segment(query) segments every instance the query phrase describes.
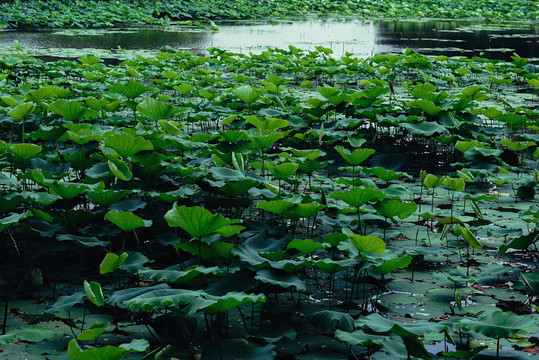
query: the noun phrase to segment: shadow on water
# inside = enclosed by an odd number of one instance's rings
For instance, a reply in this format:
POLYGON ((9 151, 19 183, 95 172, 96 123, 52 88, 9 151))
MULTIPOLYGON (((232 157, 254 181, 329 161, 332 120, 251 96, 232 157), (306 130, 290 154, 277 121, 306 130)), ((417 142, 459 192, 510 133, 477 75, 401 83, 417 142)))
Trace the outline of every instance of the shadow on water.
POLYGON ((184 26, 172 26, 165 29, 89 30, 73 30, 34 32, 24 32, 6 31, 0 32, 0 47, 5 48, 13 47, 13 40, 18 40, 24 48, 59 49, 78 49, 95 48, 106 49, 153 50, 169 46, 174 48, 193 51, 199 54, 205 54, 208 47, 215 47, 241 53, 259 53, 267 47, 287 48, 290 44, 302 49, 313 50, 319 45, 332 49, 335 56, 343 56, 347 51, 363 58, 378 53, 400 53, 406 46, 425 54, 440 55, 481 56, 508 60, 514 51, 522 57, 533 58, 539 57, 539 23, 510 23, 444 20, 367 21, 358 19, 317 19, 272 22, 266 21, 240 21, 219 23, 219 31, 212 31, 208 28, 200 28, 184 26))

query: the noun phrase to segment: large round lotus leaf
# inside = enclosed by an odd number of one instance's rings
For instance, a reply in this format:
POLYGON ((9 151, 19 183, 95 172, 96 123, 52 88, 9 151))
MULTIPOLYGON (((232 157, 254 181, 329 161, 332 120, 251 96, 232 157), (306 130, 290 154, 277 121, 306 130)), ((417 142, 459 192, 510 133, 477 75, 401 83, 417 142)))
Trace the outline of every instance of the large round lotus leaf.
POLYGON ((142 227, 149 227, 153 224, 151 220, 143 220, 138 216, 130 212, 126 211, 111 210, 105 214, 105 219, 113 223, 122 229, 122 230, 127 232, 142 227))
POLYGON ((290 288, 294 288, 298 291, 305 291, 306 287, 305 282, 299 279, 296 275, 284 272, 280 272, 273 270, 268 269, 264 269, 258 271, 255 279, 265 283, 281 287, 285 289, 290 288))
POLYGON ((430 137, 436 133, 443 133, 447 131, 446 127, 435 122, 430 122, 425 121, 418 123, 405 123, 399 124, 403 127, 407 129, 410 133, 415 134, 419 134, 425 136, 430 137))
POLYGON ((506 338, 517 333, 518 332, 527 328, 535 324, 535 321, 533 317, 529 315, 523 315, 519 316, 512 312, 508 311, 495 311, 490 316, 486 316, 479 319, 471 319, 467 318, 460 321, 464 328, 472 330, 488 337, 497 339, 506 338))
POLYGON ((104 142, 105 146, 109 147, 113 149, 121 156, 125 158, 135 154, 141 151, 148 150, 153 150, 153 146, 151 142, 147 140, 140 136, 136 136, 126 133, 119 133, 117 134, 113 134, 106 137, 104 142))

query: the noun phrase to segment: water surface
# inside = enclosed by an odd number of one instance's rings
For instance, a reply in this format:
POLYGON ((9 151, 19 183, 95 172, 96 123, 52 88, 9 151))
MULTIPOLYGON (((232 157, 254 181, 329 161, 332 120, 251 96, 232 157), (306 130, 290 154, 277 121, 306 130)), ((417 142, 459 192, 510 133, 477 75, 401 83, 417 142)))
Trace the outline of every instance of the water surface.
POLYGON ((218 23, 219 31, 212 31, 209 27, 175 26, 159 29, 95 30, 75 30, 32 32, 22 32, 6 31, 0 32, 0 46, 5 49, 13 47, 13 40, 17 39, 24 48, 47 50, 51 54, 61 54, 74 49, 89 49, 94 48, 114 50, 120 49, 135 50, 156 50, 166 46, 193 51, 199 54, 207 54, 207 47, 216 47, 241 53, 259 53, 267 47, 286 48, 290 45, 309 50, 313 50, 318 45, 333 49, 335 56, 343 56, 347 51, 363 58, 378 53, 399 52, 408 47, 426 54, 437 54, 470 56, 479 55, 492 58, 509 59, 514 51, 524 58, 539 58, 539 23, 512 23, 447 20, 370 21, 357 19, 323 19, 315 18, 306 20, 273 22, 267 21, 243 21, 218 23))

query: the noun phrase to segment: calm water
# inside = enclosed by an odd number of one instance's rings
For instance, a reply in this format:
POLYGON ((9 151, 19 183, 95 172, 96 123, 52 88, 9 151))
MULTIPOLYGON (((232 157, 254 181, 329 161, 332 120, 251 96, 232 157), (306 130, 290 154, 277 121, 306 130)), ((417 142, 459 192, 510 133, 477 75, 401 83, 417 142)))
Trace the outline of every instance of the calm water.
POLYGON ((267 47, 287 48, 289 44, 304 49, 313 50, 317 44, 333 49, 335 56, 341 56, 347 51, 363 57, 378 53, 401 52, 404 48, 409 47, 426 54, 439 54, 472 56, 482 54, 486 57, 508 59, 514 51, 524 58, 539 58, 539 24, 520 24, 468 21, 368 21, 353 19, 333 19, 325 20, 318 18, 300 21, 258 22, 231 22, 218 24, 219 31, 182 26, 172 26, 166 29, 102 30, 88 30, 33 32, 0 32, 0 48, 13 48, 13 40, 17 39, 25 49, 52 49, 48 52, 60 54, 71 49, 99 48, 104 49, 138 49, 153 50, 168 46, 179 49, 190 50, 203 55, 208 47, 216 47, 242 53, 258 53, 267 47))

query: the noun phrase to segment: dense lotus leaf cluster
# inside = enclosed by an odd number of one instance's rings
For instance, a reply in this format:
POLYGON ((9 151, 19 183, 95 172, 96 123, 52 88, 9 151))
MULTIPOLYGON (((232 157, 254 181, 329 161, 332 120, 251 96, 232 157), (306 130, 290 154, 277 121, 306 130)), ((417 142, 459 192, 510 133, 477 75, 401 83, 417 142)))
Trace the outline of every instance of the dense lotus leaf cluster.
POLYGON ((539 19, 539 13, 536 2, 528 0, 500 1, 482 0, 450 1, 445 0, 383 1, 368 0, 364 1, 340 0, 325 1, 321 0, 265 0, 249 1, 245 0, 223 1, 206 0, 130 1, 125 0, 107 1, 20 1, 4 1, 0 6, 0 27, 23 29, 66 28, 100 28, 126 26, 164 25, 172 21, 246 19, 276 17, 294 17, 310 14, 326 15, 333 13, 370 18, 466 18, 490 20, 494 19, 519 21, 539 19))
POLYGON ((243 55, 211 48, 206 58, 187 52, 161 52, 112 65, 91 54, 72 61, 45 62, 16 51, 0 57, 0 251, 6 256, 0 266, 0 304, 7 309, 6 334, 0 337, 6 353, 44 354, 75 359, 145 357, 264 359, 319 357, 337 359, 360 358, 469 358, 480 352, 508 352, 515 358, 537 350, 538 315, 537 245, 539 212, 537 206, 538 72, 535 64, 516 55, 508 62, 478 58, 427 57, 411 50, 361 59, 348 54, 337 59, 327 47, 308 52, 292 46, 287 50, 270 48, 257 55, 243 55))

